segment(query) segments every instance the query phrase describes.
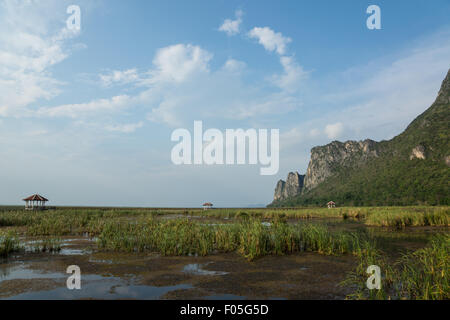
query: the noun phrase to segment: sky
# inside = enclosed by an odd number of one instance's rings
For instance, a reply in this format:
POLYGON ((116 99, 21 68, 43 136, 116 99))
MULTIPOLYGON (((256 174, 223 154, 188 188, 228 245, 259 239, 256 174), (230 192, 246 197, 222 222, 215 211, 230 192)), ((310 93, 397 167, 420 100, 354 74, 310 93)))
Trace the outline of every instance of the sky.
POLYGON ((23 197, 38 193, 51 200, 48 205, 180 207, 198 207, 207 200, 217 207, 241 207, 270 204, 277 180, 286 178, 289 171, 306 172, 312 147, 329 143, 334 140, 387 140, 402 132, 411 121, 431 105, 450 66, 450 4, 449 0, 371 1, 356 0, 342 1, 252 1, 216 0, 176 1, 0 0, 0 205, 21 204, 23 197), (260 175, 260 165, 176 165, 171 161, 172 133, 177 127, 192 131, 195 120, 203 121, 203 128, 232 129, 278 129, 280 134, 279 171, 273 175, 260 175), (365 11, 371 4, 380 7, 381 29, 368 29, 366 21, 372 14, 365 11), (80 29, 66 23, 74 12, 66 10, 72 5, 80 7, 80 29))

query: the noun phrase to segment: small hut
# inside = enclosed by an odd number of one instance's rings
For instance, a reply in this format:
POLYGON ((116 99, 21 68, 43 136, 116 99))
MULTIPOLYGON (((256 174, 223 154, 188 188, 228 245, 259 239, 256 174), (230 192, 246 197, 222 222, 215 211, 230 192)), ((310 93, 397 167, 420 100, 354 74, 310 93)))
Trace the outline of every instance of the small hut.
POLYGON ((331 201, 330 200, 327 204, 327 206, 329 209, 334 208, 335 208, 335 204, 336 206, 335 202, 331 201))
POLYGON ((207 202, 203 204, 203 209, 206 210, 211 209, 213 206, 213 204, 209 202, 207 202))
POLYGON ((22 200, 25 201, 25 210, 45 210, 45 203, 49 200, 37 194, 33 195, 22 200))

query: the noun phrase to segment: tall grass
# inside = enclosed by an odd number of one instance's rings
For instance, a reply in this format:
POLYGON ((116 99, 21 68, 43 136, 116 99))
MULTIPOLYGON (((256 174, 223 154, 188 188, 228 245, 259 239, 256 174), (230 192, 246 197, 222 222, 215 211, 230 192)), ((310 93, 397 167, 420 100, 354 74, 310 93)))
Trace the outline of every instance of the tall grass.
POLYGON ((449 253, 450 247, 450 234, 436 235, 429 247, 415 251, 411 253, 405 254, 399 262, 399 271, 398 275, 399 287, 399 296, 409 299, 450 299, 450 279, 449 275, 450 265, 450 257, 449 253))
POLYGON ((5 234, 0 234, 0 257, 6 257, 10 254, 17 251, 21 248, 19 244, 19 241, 17 235, 12 232, 9 232, 5 234))
POLYGON ((441 300, 450 298, 450 281, 449 277, 450 257, 450 234, 442 234, 434 237, 428 247, 411 252, 406 253, 396 262, 389 264, 385 255, 375 247, 367 246, 366 249, 358 253, 359 263, 355 270, 349 273, 341 285, 353 287, 354 292, 347 297, 351 299, 417 299, 422 300, 437 299, 441 300), (367 267, 371 265, 378 265, 382 272, 382 284, 380 290, 369 290, 366 286, 366 281, 369 275, 365 272, 367 267))
POLYGON ((365 240, 355 253, 358 260, 357 265, 354 270, 348 273, 345 280, 340 283, 341 286, 352 288, 353 292, 347 296, 347 299, 353 299, 360 300, 364 299, 377 300, 391 299, 391 288, 393 284, 393 271, 384 254, 376 245, 373 241, 365 240), (382 272, 382 284, 380 289, 368 290, 366 282, 369 276, 366 272, 367 268, 372 265, 379 266, 382 272))
POLYGON ((349 219, 359 219, 372 226, 385 226, 401 228, 409 226, 449 226, 450 216, 450 207, 366 207, 356 208, 344 207, 332 209, 321 208, 269 209, 218 209, 204 211, 200 209, 187 209, 101 208, 60 208, 53 210, 38 212, 19 210, 0 211, 0 227, 14 226, 19 227, 25 227, 28 235, 36 236, 40 235, 47 236, 52 235, 57 236, 88 233, 96 235, 102 232, 104 226, 111 221, 139 221, 151 217, 159 217, 163 215, 172 215, 197 216, 207 218, 230 218, 243 221, 250 218, 271 220, 278 219, 320 219, 324 218, 349 219))
POLYGON ((31 236, 59 236, 72 234, 73 235, 88 233, 95 235, 101 232, 106 221, 113 220, 119 220, 134 219, 143 216, 145 211, 137 210, 135 212, 128 210, 117 210, 111 209, 107 210, 93 209, 57 209, 59 210, 40 211, 38 212, 19 210, 0 212, 0 227, 7 227, 11 226, 20 227, 26 227, 26 233, 31 236))
POLYGON ((357 252, 360 244, 361 235, 354 233, 340 232, 330 233, 326 227, 312 224, 300 225, 289 224, 280 220, 276 220, 269 226, 262 224, 260 220, 250 219, 230 224, 218 225, 207 225, 187 219, 164 221, 152 219, 147 219, 138 223, 111 222, 107 224, 98 237, 98 247, 104 249, 134 252, 151 251, 160 253, 164 255, 187 255, 191 254, 206 255, 215 252, 227 252, 236 251, 249 260, 253 260, 259 257, 272 254, 281 255, 297 252, 308 251, 329 255, 357 252))
POLYGON ((367 216, 365 224, 369 225, 376 226, 394 227, 399 229, 411 226, 449 226, 450 220, 450 208, 428 208, 420 211, 396 211, 381 209, 374 212, 367 216))
POLYGON ((413 207, 344 207, 331 209, 323 208, 281 208, 259 209, 226 209, 208 210, 203 213, 198 211, 198 214, 210 217, 244 219, 248 217, 266 219, 284 218, 291 219, 320 219, 324 218, 328 219, 332 218, 343 219, 356 219, 364 221, 367 225, 403 228, 409 226, 449 226, 450 218, 450 207, 437 207, 415 206, 413 207))

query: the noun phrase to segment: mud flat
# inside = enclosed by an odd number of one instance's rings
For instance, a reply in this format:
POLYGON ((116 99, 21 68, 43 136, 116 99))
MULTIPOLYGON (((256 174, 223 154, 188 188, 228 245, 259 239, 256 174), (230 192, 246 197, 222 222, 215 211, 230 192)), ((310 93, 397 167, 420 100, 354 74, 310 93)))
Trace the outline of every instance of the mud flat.
POLYGON ((111 254, 98 252, 79 255, 53 254, 35 254, 17 255, 0 263, 0 299, 258 299, 343 299, 349 291, 337 285, 354 264, 354 257, 331 257, 310 253, 278 257, 267 256, 250 263, 240 256, 232 253, 203 257, 162 257, 158 255, 141 255, 118 253, 111 254), (67 266, 77 264, 82 272, 82 290, 68 290, 65 285, 69 274, 65 273, 67 266))

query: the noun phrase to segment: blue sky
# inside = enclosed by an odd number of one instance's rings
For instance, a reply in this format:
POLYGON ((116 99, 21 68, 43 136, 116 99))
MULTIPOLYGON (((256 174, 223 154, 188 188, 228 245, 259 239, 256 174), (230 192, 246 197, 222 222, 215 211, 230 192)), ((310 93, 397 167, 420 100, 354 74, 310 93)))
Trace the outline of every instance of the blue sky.
POLYGON ((28 1, 0 0, 0 204, 18 204, 23 197, 37 192, 49 198, 54 205, 180 206, 193 207, 209 201, 218 206, 241 206, 270 203, 277 180, 285 177, 289 171, 306 172, 311 147, 328 143, 333 140, 390 139, 433 102, 442 80, 450 67, 450 2, 446 0, 424 1, 238 1, 28 1), (205 128, 275 128, 280 130, 280 171, 274 176, 259 176, 259 166, 174 166, 169 157, 174 144, 170 139, 171 132, 178 127, 192 130, 194 120, 202 120, 205 128), (81 10, 81 31, 75 32, 66 29, 66 7, 77 4, 81 10), (368 30, 366 8, 373 3, 381 8, 381 30, 368 30))

